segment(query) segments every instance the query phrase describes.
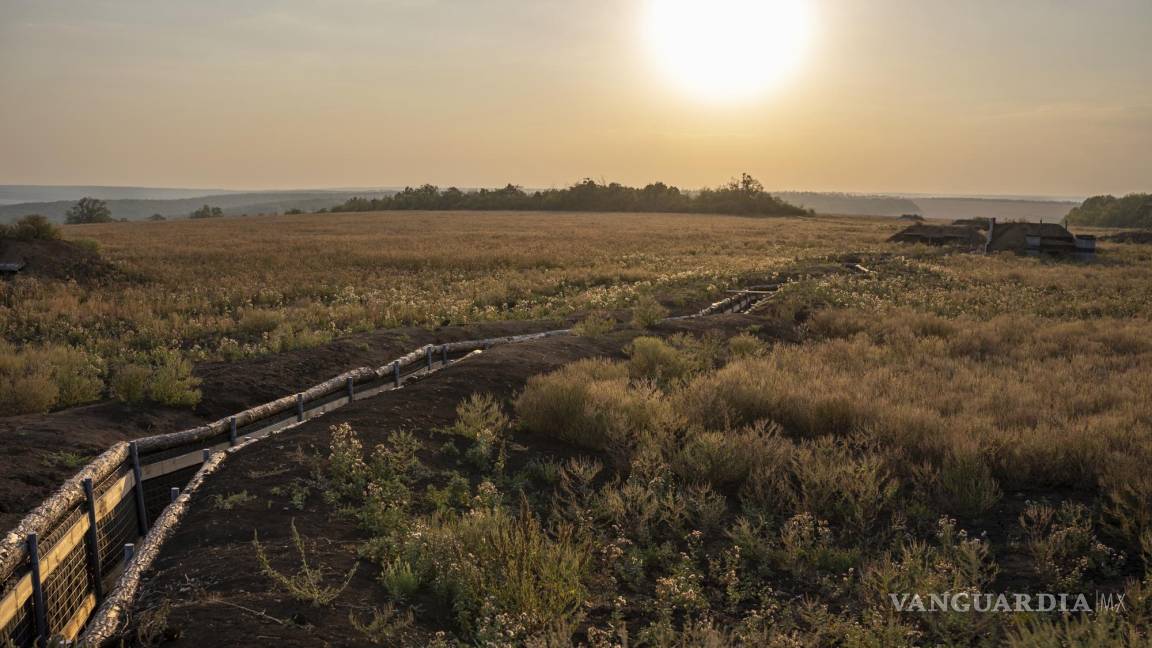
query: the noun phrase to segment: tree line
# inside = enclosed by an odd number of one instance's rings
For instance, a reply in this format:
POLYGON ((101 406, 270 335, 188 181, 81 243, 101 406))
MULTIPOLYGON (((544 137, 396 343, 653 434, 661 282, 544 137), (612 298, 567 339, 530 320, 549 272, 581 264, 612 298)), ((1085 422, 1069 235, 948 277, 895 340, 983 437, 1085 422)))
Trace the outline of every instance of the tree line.
POLYGON ((464 191, 455 187, 444 189, 428 184, 415 188, 409 187, 391 196, 370 199, 355 197, 329 210, 335 212, 406 210, 503 210, 526 211, 659 212, 720 213, 759 215, 806 215, 812 212, 788 203, 766 192, 760 182, 747 173, 723 186, 690 192, 659 182, 637 188, 614 183, 602 184, 588 178, 567 188, 526 192, 521 187, 510 184, 500 189, 482 189, 474 191, 464 191))
POLYGON ((1096 196, 1086 199, 1082 205, 1071 210, 1067 217, 1067 223, 1087 226, 1110 227, 1152 228, 1152 194, 1134 193, 1119 198, 1109 195, 1096 196))

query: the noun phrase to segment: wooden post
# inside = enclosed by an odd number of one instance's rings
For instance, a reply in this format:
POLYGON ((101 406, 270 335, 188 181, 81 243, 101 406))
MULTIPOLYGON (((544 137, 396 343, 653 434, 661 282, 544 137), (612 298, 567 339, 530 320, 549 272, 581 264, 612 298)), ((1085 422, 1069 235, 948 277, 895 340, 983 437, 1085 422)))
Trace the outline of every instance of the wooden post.
POLYGON ((394 385, 397 389, 401 384, 401 377, 400 366, 399 361, 394 361, 393 366, 394 381, 394 385))
POLYGON ((354 401, 354 377, 347 377, 347 393, 349 402, 354 401))
POLYGON ((142 474, 137 443, 133 441, 130 445, 130 455, 135 482, 134 488, 137 512, 137 517, 139 536, 143 536, 147 534, 149 526, 148 522, 144 496, 142 474))
POLYGON ((26 546, 30 564, 33 609, 37 633, 36 642, 37 646, 46 646, 49 637, 41 575, 38 547, 38 535, 34 533, 29 533, 26 539, 26 546))
POLYGON ((126 543, 123 548, 123 561, 126 567, 134 557, 134 543, 126 543))
POLYGON ((99 545, 96 512, 96 504, 92 479, 87 477, 83 482, 83 486, 89 523, 89 528, 86 534, 86 543, 88 567, 92 575, 93 588, 96 599, 100 601, 103 597, 102 569, 99 545))
POLYGON ((210 459, 211 455, 211 450, 209 449, 204 449, 202 453, 202 462, 206 462, 210 459))
POLYGON ((170 496, 171 502, 175 502, 180 494, 180 489, 177 487, 171 487, 170 492, 170 496))
POLYGON ((230 446, 236 446, 237 430, 237 421, 235 416, 230 417, 229 430, 229 442, 230 446))
POLYGON ((447 366, 449 362, 448 355, 448 349, 446 344, 441 346, 441 350, 442 364, 443 366, 447 366))
POLYGON ((427 370, 431 371, 433 364, 433 355, 432 348, 430 345, 425 348, 426 354, 427 370))
POLYGON ((299 392, 296 396, 296 400, 297 416, 298 422, 304 422, 304 407, 303 394, 299 392))

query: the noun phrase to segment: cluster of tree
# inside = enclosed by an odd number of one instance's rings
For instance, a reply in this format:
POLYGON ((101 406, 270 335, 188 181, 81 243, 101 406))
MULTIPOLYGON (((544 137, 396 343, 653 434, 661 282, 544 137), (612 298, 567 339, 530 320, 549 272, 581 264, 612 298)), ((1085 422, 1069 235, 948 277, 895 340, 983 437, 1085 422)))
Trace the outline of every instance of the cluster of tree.
POLYGON ((1110 195, 1096 196, 1089 198, 1080 206, 1072 209, 1067 218, 1068 224, 1105 227, 1129 227, 1152 228, 1152 194, 1136 193, 1119 198, 1110 195))
POLYGON ((408 187, 392 196, 370 199, 355 197, 330 210, 334 212, 399 210, 513 210, 623 212, 680 212, 770 215, 804 215, 812 212, 786 202, 767 193, 759 181, 745 173, 722 187, 685 193, 678 188, 657 182, 637 189, 616 183, 602 184, 588 178, 568 188, 529 192, 510 184, 501 189, 470 191, 466 192, 454 187, 443 190, 427 184, 417 188, 408 187))
POLYGON ((9 225, 0 224, 0 239, 31 240, 55 240, 61 238, 60 229, 43 216, 38 214, 33 214, 22 217, 9 225))
POLYGON ((223 216, 223 211, 220 207, 215 207, 205 204, 200 208, 195 210, 189 214, 189 219, 199 219, 221 217, 223 216))
POLYGON ((95 198, 83 197, 65 213, 66 222, 70 224, 105 223, 114 221, 110 210, 105 202, 95 198))

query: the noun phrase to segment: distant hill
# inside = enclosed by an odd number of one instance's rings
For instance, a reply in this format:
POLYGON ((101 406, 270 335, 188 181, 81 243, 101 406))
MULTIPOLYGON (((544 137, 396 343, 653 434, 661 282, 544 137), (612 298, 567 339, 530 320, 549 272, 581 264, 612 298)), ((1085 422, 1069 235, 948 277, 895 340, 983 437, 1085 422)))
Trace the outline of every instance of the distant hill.
POLYGON ((974 218, 996 218, 1002 221, 1042 221, 1054 222, 1062 220, 1079 203, 1061 200, 973 197, 898 196, 884 195, 784 191, 772 193, 791 203, 813 209, 818 213, 831 214, 885 216, 898 217, 904 214, 918 214, 928 219, 947 220, 974 218))
POLYGON ((921 215, 929 219, 950 220, 965 218, 996 218, 1001 221, 1035 221, 1055 222, 1062 221, 1078 203, 1070 201, 1055 201, 1012 199, 915 197, 914 202, 922 208, 921 215))
POLYGON ((91 197, 104 200, 127 199, 162 200, 189 198, 200 196, 235 193, 227 190, 212 189, 97 186, 56 186, 34 185, 0 185, 0 205, 63 201, 76 201, 83 197, 91 197))
MULTIPOLYGON (((65 213, 80 197, 91 196, 107 201, 114 217, 141 220, 158 213, 168 218, 183 217, 205 204, 220 208, 229 215, 281 212, 292 209, 311 211, 336 206, 356 197, 371 199, 394 195, 396 191, 389 188, 276 191, 230 191, 201 189, 129 187, 0 185, 0 222, 7 222, 31 213, 38 213, 58 222, 63 222, 65 213)), ((975 197, 943 197, 823 192, 772 191, 771 194, 787 202, 825 214, 861 215, 895 217, 905 214, 919 214, 929 219, 952 220, 963 218, 997 218, 1001 220, 1060 221, 1079 203, 1059 200, 975 197)))
POLYGON ((776 196, 789 203, 814 210, 818 213, 830 214, 885 216, 898 217, 905 214, 918 214, 922 212, 915 202, 906 198, 881 195, 838 193, 802 192, 771 192, 776 196))
MULTIPOLYGON (((221 208, 226 215, 252 214, 282 212, 291 209, 313 211, 338 205, 355 196, 377 198, 392 195, 393 191, 382 190, 373 192, 359 191, 308 191, 227 193, 168 199, 106 199, 107 204, 115 219, 143 220, 157 213, 169 218, 185 217, 194 210, 206 204, 221 208)), ((15 204, 0 205, 0 222, 6 222, 30 213, 37 213, 57 222, 63 222, 67 211, 78 198, 41 202, 27 202, 15 204)))

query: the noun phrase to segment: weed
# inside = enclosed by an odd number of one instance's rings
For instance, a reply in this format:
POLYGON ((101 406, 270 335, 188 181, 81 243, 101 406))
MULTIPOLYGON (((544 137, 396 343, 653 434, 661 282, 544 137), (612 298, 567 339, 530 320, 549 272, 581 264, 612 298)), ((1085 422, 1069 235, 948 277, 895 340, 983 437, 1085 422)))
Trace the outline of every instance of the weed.
POLYGON ((218 510, 231 510, 245 505, 256 500, 257 497, 250 494, 245 490, 239 492, 227 495, 215 495, 213 498, 213 506, 218 510))
POLYGON ((414 624, 414 617, 411 611, 399 612, 390 604, 382 608, 373 608, 370 620, 364 621, 353 612, 349 612, 348 622, 350 626, 359 631, 370 644, 391 646, 405 644, 404 639, 414 624))
POLYGON ((91 458, 90 456, 64 450, 50 453, 45 456, 46 461, 50 464, 68 469, 76 469, 88 463, 91 458))
POLYGON ((291 524, 292 541, 300 556, 300 568, 294 573, 282 573, 271 566, 264 548, 260 543, 256 531, 252 543, 263 574, 298 600, 308 602, 315 606, 326 606, 332 603, 348 586, 356 572, 359 565, 355 563, 339 585, 324 585, 328 575, 323 567, 311 567, 308 562, 304 541, 299 533, 293 520, 291 524))

